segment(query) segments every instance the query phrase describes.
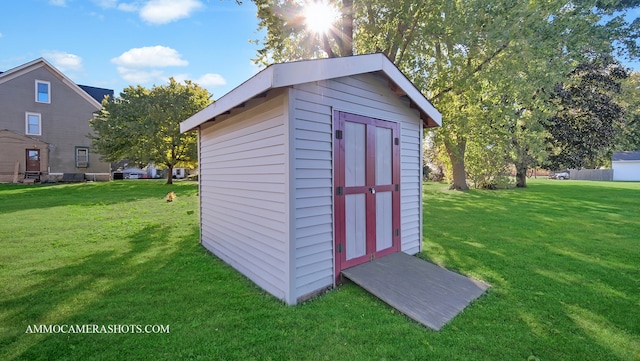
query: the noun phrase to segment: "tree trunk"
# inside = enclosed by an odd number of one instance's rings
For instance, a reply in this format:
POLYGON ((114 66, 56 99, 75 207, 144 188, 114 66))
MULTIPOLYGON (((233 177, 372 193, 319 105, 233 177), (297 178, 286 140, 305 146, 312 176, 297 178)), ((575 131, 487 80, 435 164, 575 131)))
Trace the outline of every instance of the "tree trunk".
POLYGON ((323 34, 322 37, 323 45, 323 49, 327 55, 328 58, 334 58, 337 56, 336 55, 333 51, 330 44, 329 39, 327 34, 323 34))
POLYGON ((343 10, 342 8, 343 17, 342 22, 343 22, 341 38, 342 39, 341 43, 340 56, 349 56, 353 55, 353 0, 343 0, 343 10))
POLYGON ((521 188, 525 188, 527 187, 526 183, 527 177, 527 166, 525 165, 520 164, 516 164, 516 187, 521 188))
POLYGON ((451 162, 452 166, 453 179, 453 183, 450 187, 450 189, 462 191, 465 191, 469 189, 466 179, 466 172, 464 160, 464 155, 466 146, 466 142, 462 141, 456 144, 454 144, 448 141, 445 141, 445 146, 451 162))
POLYGON ((174 166, 173 165, 169 165, 168 168, 167 183, 165 183, 169 185, 173 184, 173 170, 174 166))

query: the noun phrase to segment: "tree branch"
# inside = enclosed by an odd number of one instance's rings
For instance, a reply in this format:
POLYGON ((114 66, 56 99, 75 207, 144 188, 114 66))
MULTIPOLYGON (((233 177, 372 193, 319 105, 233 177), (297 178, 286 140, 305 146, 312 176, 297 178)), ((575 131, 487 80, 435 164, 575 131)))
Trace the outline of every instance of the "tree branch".
MULTIPOLYGON (((492 54, 484 60, 477 66, 473 70, 469 75, 469 77, 483 70, 483 68, 487 65, 494 59, 509 46, 509 41, 501 46, 492 54)), ((454 88, 453 86, 449 86, 438 93, 432 97, 432 101, 438 99, 445 94, 453 90, 454 88)))
POLYGON ((414 33, 420 19, 421 12, 423 8, 422 7, 418 7, 415 14, 414 15, 414 19, 413 23, 410 28, 408 36, 405 37, 405 40, 401 50, 397 59, 397 64, 401 63, 404 55, 408 46, 413 40, 414 33))

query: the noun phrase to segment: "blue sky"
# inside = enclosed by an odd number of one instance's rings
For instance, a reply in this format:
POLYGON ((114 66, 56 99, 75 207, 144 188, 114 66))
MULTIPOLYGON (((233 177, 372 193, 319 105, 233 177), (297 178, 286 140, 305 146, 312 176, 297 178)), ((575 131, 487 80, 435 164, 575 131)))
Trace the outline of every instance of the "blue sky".
MULTIPOLYGON (((238 6, 235 0, 3 0, 0 15, 0 71, 4 71, 41 57, 45 58, 76 83, 80 84, 115 89, 116 95, 125 87, 138 84, 148 87, 165 84, 171 75, 178 80, 190 79, 208 89, 216 100, 261 70, 250 60, 256 55, 257 45, 249 43, 249 39, 262 39, 264 34, 257 33, 256 6, 249 0, 238 6)), ((640 62, 625 64, 640 71, 640 62)), ((640 12, 636 8, 629 17, 636 17, 640 12)))
POLYGON ((4 0, 0 14, 0 71, 6 71, 42 56, 76 83, 113 89, 118 93, 127 86, 140 84, 147 87, 165 84, 171 75, 178 80, 193 80, 210 91, 216 99, 243 82, 260 70, 251 60, 256 54, 257 46, 249 43, 250 39, 261 39, 264 35, 257 33, 256 7, 250 0, 238 5, 232 0, 4 0))

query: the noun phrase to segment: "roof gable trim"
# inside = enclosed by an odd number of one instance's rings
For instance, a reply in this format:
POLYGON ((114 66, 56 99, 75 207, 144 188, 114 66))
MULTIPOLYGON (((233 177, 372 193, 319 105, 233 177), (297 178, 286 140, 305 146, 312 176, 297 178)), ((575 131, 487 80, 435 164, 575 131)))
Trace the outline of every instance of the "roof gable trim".
POLYGON ((45 146, 49 144, 39 139, 18 133, 7 129, 1 129, 0 132, 0 138, 9 138, 27 142, 33 142, 35 146, 36 145, 41 145, 45 146))
POLYGON ((381 71, 390 79, 390 85, 394 83, 396 88, 391 87, 397 94, 404 93, 410 100, 412 105, 419 110, 425 126, 437 126, 441 124, 441 115, 424 96, 387 57, 380 53, 339 58, 319 59, 277 64, 269 66, 204 109, 184 121, 180 125, 181 132, 191 131, 206 122, 240 105, 246 101, 270 89, 284 87, 323 80, 381 71))
POLYGON ((43 58, 39 58, 35 60, 9 70, 0 74, 0 84, 16 78, 28 73, 36 69, 43 67, 47 68, 50 72, 66 85, 69 87, 98 110, 102 108, 101 104, 97 101, 51 64, 43 58))

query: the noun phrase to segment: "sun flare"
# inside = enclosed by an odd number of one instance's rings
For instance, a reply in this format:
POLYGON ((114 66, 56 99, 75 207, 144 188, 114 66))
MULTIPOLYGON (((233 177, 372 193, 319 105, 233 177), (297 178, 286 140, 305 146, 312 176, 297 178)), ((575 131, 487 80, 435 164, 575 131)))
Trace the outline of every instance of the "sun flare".
POLYGON ((309 30, 315 33, 327 33, 331 27, 339 17, 339 11, 336 7, 325 0, 319 1, 309 1, 305 6, 304 14, 306 26, 309 30))

